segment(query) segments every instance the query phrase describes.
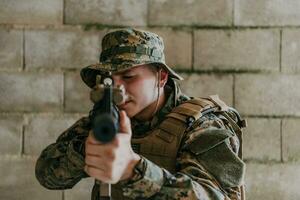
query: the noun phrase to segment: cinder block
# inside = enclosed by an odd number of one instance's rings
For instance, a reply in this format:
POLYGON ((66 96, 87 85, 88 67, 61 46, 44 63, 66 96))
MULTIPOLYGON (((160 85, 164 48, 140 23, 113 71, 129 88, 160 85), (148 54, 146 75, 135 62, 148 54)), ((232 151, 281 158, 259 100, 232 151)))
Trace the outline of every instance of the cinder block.
POLYGON ((62 24, 63 20, 63 0, 42 0, 44 1, 36 0, 0 0, 0 23, 5 24, 62 24))
POLYGON ((91 89, 82 81, 80 76, 80 72, 77 72, 73 73, 66 73, 65 78, 65 91, 64 89, 65 95, 65 111, 70 112, 83 112, 88 113, 92 108, 93 104, 90 99, 90 93, 91 89))
POLYGON ((98 62, 101 45, 100 39, 104 32, 83 32, 76 30, 30 30, 25 32, 25 51, 26 67, 29 68, 81 68, 94 63, 98 62))
POLYGON ((92 178, 87 178, 83 179, 76 185, 70 190, 66 190, 65 193, 65 200, 77 200, 90 199, 91 197, 92 190, 94 183, 94 179, 92 178))
POLYGON ((265 0, 253 1, 243 0, 235 1, 235 12, 234 10, 235 15, 234 17, 235 21, 234 25, 247 26, 285 26, 289 25, 291 26, 296 25, 300 25, 300 15, 299 11, 300 7, 300 2, 293 0, 284 0, 286 1, 278 0, 265 0))
POLYGON ((268 74, 270 75, 258 74, 242 74, 236 75, 235 90, 235 98, 236 106, 239 110, 241 112, 248 115, 274 115, 278 116, 287 115, 291 115, 300 116, 300 103, 299 105, 300 97, 299 89, 300 87, 300 76, 298 75, 268 74))
MULTIPOLYGON (((0 29, 0 47, 1 45, 0 52, 0 69, 6 68, 9 69, 21 69, 23 64, 23 35, 22 31, 14 30, 8 30, 0 29)), ((0 9, 1 11, 1 7, 0 5, 0 9)), ((1 1, 0 4, 1 6, 1 1)))
POLYGON ((243 155, 245 159, 249 160, 253 159, 262 161, 273 160, 280 161, 281 157, 281 149, 280 126, 280 119, 256 118, 247 118, 248 126, 244 131, 243 138, 243 155))
POLYGON ((74 0, 65 0, 65 22, 68 24, 100 24, 109 25, 132 26, 147 26, 147 0, 116 0, 104 1, 92 0, 88 1, 74 0))
POLYGON ((61 74, 53 73, 24 73, 26 72, 18 73, 6 73, 2 72, 0 75, 0 110, 3 111, 13 112, 16 111, 26 111, 32 112, 43 111, 56 111, 60 110, 62 106, 63 96, 63 77, 61 74))
POLYGON ((300 71, 300 60, 299 56, 300 52, 300 42, 298 38, 300 37, 300 31, 298 30, 291 30, 285 29, 283 30, 282 41, 282 72, 299 73, 300 71))
POLYGON ((232 106, 233 104, 233 79, 232 75, 210 75, 204 74, 198 75, 200 74, 187 74, 183 73, 181 74, 185 80, 179 82, 183 92, 190 96, 197 97, 207 97, 210 95, 218 94, 221 99, 227 103, 225 104, 232 106))
POLYGON ((254 30, 241 30, 237 31, 227 30, 199 30, 195 31, 194 50, 194 68, 198 70, 234 70, 251 71, 255 70, 270 71, 279 71, 280 34, 278 30, 260 30, 256 29, 254 30))
POLYGON ((39 115, 30 117, 28 125, 25 129, 24 144, 24 153, 28 155, 39 155, 43 149, 44 149, 49 145, 55 142, 58 137, 62 132, 66 130, 80 118, 79 116, 75 116, 65 115, 61 116, 55 115, 39 115))
POLYGON ((0 149, 1 155, 5 154, 10 155, 14 155, 21 154, 22 131, 23 119, 21 116, 8 115, 1 115, 0 118, 0 149))
POLYGON ((232 12, 233 2, 230 0, 203 0, 199 1, 195 0, 189 0, 185 1, 179 0, 149 0, 149 25, 161 25, 182 26, 180 25, 192 26, 196 25, 201 26, 209 25, 214 26, 224 26, 231 25, 232 21, 232 12))
POLYGON ((284 161, 296 161, 300 160, 300 146, 299 144, 300 136, 299 132, 300 128, 300 119, 284 119, 282 125, 282 131, 283 157, 284 161))
POLYGON ((0 157, 0 175, 1 179, 0 186, 0 199, 19 200, 19 199, 26 200, 40 199, 47 200, 62 200, 62 191, 54 190, 48 190, 41 186, 35 177, 35 165, 36 159, 28 157, 20 157, 14 156, 12 157, 0 157))
POLYGON ((166 63, 171 67, 177 69, 191 69, 192 63, 192 36, 191 32, 177 30, 167 29, 151 29, 149 30, 155 33, 156 33, 162 37, 164 42, 165 47, 165 51, 166 63))
POLYGON ((300 175, 300 163, 274 164, 260 164, 248 163, 246 173, 246 196, 248 200, 289 200, 298 199, 300 195, 299 185, 300 175))

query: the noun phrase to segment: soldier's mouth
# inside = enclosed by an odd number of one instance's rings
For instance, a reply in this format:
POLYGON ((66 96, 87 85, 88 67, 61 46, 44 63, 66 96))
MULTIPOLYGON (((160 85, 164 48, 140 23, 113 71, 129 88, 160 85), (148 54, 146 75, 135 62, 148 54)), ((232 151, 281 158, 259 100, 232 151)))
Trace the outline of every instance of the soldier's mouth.
POLYGON ((128 105, 131 101, 130 99, 129 101, 127 101, 124 103, 118 106, 120 110, 121 109, 125 109, 126 105, 127 107, 128 105))

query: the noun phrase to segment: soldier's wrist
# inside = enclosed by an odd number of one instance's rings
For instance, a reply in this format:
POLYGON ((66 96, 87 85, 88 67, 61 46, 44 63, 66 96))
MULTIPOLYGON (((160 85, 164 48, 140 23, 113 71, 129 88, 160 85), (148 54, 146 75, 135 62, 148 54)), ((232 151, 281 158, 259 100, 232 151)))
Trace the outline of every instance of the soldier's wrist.
POLYGON ((138 154, 134 153, 133 156, 133 157, 129 163, 127 167, 127 169, 125 173, 122 178, 122 180, 127 180, 132 179, 132 178, 135 174, 135 166, 140 162, 141 158, 138 154))
POLYGON ((122 183, 123 184, 130 184, 135 182, 143 178, 146 166, 145 166, 146 164, 144 159, 142 158, 144 157, 139 156, 139 160, 137 161, 133 167, 132 172, 128 178, 123 180, 122 183))

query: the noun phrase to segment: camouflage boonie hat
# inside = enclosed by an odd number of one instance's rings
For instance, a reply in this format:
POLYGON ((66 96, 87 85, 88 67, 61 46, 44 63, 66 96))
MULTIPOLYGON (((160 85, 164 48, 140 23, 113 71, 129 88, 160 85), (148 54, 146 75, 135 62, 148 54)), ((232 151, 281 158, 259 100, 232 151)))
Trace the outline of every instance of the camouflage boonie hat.
POLYGON ((102 51, 100 55, 100 62, 86 67, 81 70, 81 78, 88 86, 92 88, 95 84, 96 79, 96 75, 107 71, 116 72, 122 71, 130 68, 145 64, 152 64, 159 65, 168 71, 170 77, 176 79, 183 80, 183 78, 173 71, 170 67, 166 65, 165 60, 164 51, 164 46, 162 38, 156 34, 146 31, 129 28, 111 32, 105 35, 102 40, 102 51))

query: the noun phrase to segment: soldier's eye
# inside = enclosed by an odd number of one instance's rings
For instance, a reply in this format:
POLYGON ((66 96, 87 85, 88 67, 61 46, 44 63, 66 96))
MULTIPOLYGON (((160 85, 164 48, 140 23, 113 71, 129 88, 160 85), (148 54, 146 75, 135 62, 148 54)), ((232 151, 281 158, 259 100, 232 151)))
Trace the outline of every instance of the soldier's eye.
POLYGON ((130 79, 134 77, 134 75, 123 75, 123 77, 122 75, 123 79, 130 79))

